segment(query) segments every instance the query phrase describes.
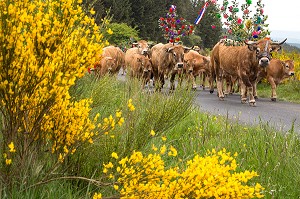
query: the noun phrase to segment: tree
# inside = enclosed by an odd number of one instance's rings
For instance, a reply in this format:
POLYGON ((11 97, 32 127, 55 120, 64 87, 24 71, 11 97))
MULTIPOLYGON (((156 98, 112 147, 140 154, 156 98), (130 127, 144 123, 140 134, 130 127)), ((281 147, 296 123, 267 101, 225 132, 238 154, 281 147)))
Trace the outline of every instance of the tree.
POLYGON ((112 23, 108 25, 107 24, 107 28, 111 29, 113 33, 113 34, 106 33, 105 32, 104 37, 108 39, 109 43, 113 45, 118 45, 121 47, 126 48, 130 46, 130 39, 132 38, 136 40, 139 40, 138 31, 124 23, 112 23))
MULTIPOLYGON (((211 48, 220 40, 222 33, 222 24, 220 19, 216 15, 219 11, 215 3, 210 3, 208 6, 206 11, 199 25, 196 25, 195 30, 195 35, 199 35, 200 36, 202 40, 202 44, 198 44, 203 48, 211 48)), ((205 3, 205 1, 203 0, 193 0, 192 3, 194 7, 194 13, 198 13, 205 3)))

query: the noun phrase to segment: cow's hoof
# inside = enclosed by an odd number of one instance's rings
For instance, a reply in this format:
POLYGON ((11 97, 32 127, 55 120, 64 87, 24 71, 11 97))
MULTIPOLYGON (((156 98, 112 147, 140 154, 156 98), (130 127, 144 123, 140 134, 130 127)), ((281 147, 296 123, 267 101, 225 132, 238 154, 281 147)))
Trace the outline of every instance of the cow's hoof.
POLYGON ((258 99, 258 96, 254 96, 254 99, 258 99))
POLYGON ((214 92, 214 90, 210 90, 210 93, 213 94, 214 92))
POLYGON ((241 98, 241 103, 243 104, 247 103, 247 98, 241 98))
POLYGON ((256 107, 256 102, 255 101, 253 102, 249 102, 249 105, 253 107, 256 107))
POLYGON ((271 101, 276 102, 277 99, 275 98, 271 98, 271 101))
POLYGON ((219 97, 220 102, 221 101, 224 101, 224 95, 223 97, 219 97))

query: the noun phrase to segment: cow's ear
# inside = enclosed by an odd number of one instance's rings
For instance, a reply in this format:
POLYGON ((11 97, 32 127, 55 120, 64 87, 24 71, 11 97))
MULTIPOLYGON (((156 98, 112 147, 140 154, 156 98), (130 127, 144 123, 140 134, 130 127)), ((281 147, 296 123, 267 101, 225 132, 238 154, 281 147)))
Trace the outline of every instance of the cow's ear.
POLYGON ((282 47, 280 46, 282 45, 272 45, 272 47, 271 47, 273 52, 276 51, 274 52, 279 51, 280 51, 282 47))
POLYGON ((138 45, 138 43, 132 43, 132 47, 137 47, 138 45))
POLYGON ((282 66, 286 66, 285 62, 280 60, 280 62, 282 66))
POLYGON ((171 47, 167 49, 166 48, 166 52, 170 52, 169 53, 173 52, 174 48, 175 47, 171 47))
POLYGON ((204 63, 207 63, 211 61, 206 57, 204 55, 203 59, 204 63))
POLYGON ((184 47, 184 53, 188 53, 191 49, 192 48, 184 47))
POLYGON ((148 48, 150 49, 156 44, 153 43, 148 43, 148 48))
POLYGON ((250 44, 249 46, 248 44, 248 49, 251 51, 256 51, 257 49, 257 45, 255 44, 250 44))

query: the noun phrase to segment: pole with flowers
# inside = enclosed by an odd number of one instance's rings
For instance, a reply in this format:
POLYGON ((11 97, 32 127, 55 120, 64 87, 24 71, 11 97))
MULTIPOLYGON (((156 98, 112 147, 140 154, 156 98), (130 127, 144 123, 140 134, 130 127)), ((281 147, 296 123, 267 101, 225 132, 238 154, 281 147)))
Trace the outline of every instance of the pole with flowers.
MULTIPOLYGON (((216 14, 218 18, 222 18, 224 22, 223 23, 225 27, 226 31, 224 35, 224 39, 228 39, 233 40, 235 44, 240 45, 246 40, 258 40, 264 38, 270 34, 268 29, 268 25, 266 22, 268 16, 264 14, 264 5, 261 0, 257 0, 255 7, 255 11, 254 15, 250 15, 252 11, 251 10, 252 0, 245 0, 245 3, 240 6, 237 0, 232 0, 230 4, 228 0, 224 0, 220 7, 220 12, 216 14)), ((231 41, 226 43, 232 43, 231 41)))
POLYGON ((182 17, 178 17, 178 16, 176 12, 176 7, 175 5, 171 5, 168 11, 165 16, 166 17, 160 17, 158 21, 160 29, 162 30, 164 38, 170 43, 176 43, 180 42, 182 37, 187 36, 188 36, 194 33, 194 27, 193 25, 187 24, 186 20, 182 17))

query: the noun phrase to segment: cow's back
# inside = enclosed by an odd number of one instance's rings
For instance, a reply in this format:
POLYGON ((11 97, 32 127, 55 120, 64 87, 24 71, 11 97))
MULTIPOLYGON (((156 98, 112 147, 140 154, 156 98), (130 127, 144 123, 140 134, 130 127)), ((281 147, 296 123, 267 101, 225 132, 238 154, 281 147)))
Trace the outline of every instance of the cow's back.
POLYGON ((152 64, 152 67, 154 71, 157 71, 158 69, 158 65, 160 64, 160 60, 162 56, 161 55, 161 50, 164 46, 164 44, 160 43, 155 45, 151 48, 150 52, 150 56, 152 64))

